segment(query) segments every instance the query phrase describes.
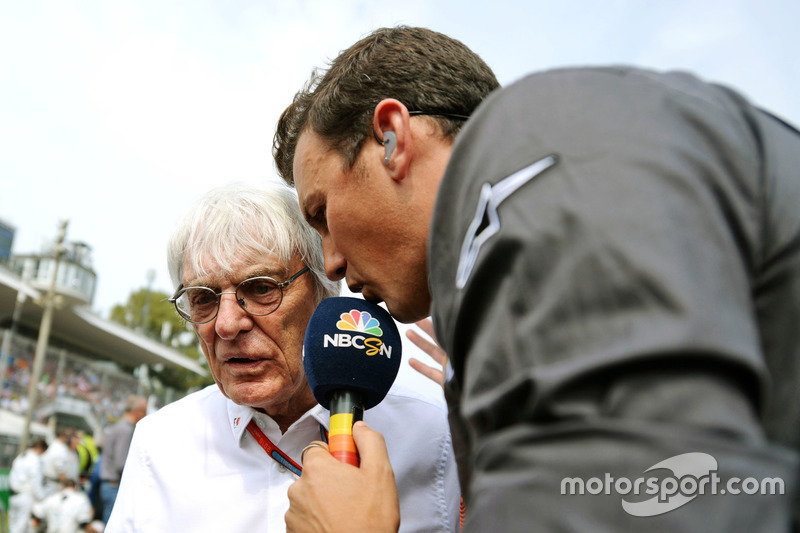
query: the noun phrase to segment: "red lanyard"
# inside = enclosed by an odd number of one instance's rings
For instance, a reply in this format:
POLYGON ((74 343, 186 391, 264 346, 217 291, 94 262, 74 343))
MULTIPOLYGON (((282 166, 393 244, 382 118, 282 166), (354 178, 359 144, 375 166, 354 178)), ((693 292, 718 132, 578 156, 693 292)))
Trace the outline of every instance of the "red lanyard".
MULTIPOLYGON (((302 467, 299 465, 274 444, 261 430, 257 425, 255 420, 251 419, 246 428, 253 437, 271 458, 298 476, 302 475, 302 467)), ((320 428, 321 438, 327 442, 327 431, 320 423, 320 428)))
MULTIPOLYGON (((274 460, 298 476, 302 475, 302 467, 294 461, 279 448, 262 432, 252 418, 246 427, 249 432, 267 453, 274 460)), ((460 501, 459 520, 460 529, 463 530, 466 512, 463 496, 460 501)), ((321 439, 328 442, 328 432, 321 423, 320 430, 321 439)))

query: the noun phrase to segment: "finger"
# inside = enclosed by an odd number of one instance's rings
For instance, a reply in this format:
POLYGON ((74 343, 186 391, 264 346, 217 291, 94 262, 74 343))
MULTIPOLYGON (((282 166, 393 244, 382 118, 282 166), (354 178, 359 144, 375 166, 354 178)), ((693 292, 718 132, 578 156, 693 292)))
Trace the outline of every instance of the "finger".
POLYGON ((313 441, 303 449, 301 453, 300 460, 301 465, 305 465, 308 459, 308 455, 315 449, 330 454, 328 446, 325 442, 319 441, 313 441))
POLYGON ((430 379, 440 385, 443 385, 444 381, 444 372, 441 370, 427 365, 416 359, 412 358, 409 361, 410 366, 415 370, 427 378, 430 379))
POLYGON ((438 340, 435 335, 431 318, 427 318, 416 322, 415 325, 418 327, 434 340, 433 341, 439 344, 438 340))
POLYGON ((305 484, 305 479, 302 477, 289 486, 287 493, 290 502, 290 506, 284 516, 284 520, 286 524, 286 533, 299 533, 305 531, 312 531, 310 524, 315 513, 309 511, 305 504, 305 500, 309 494, 305 484))
POLYGON ((440 364, 443 364, 447 354, 437 345, 429 341, 421 336, 413 330, 408 330, 406 333, 407 338, 418 347, 440 364))

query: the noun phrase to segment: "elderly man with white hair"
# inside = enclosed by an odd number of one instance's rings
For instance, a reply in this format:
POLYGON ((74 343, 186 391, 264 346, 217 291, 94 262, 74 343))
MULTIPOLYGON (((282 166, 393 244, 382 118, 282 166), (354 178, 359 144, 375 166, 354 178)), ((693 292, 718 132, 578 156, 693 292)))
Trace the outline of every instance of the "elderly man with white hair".
MULTIPOLYGON (((137 425, 107 532, 242 531, 285 531, 284 515, 288 508, 287 491, 301 473, 301 451, 328 431, 328 412, 318 405, 305 378, 302 353, 305 330, 312 313, 322 298, 339 295, 339 284, 325 279, 320 238, 303 220, 294 191, 283 184, 258 187, 231 185, 209 192, 178 223, 169 242, 169 268, 177 290, 171 300, 182 317, 192 324, 216 384, 186 397, 141 420, 137 425)), ((385 435, 400 501, 402 531, 454 531, 458 528, 459 490, 444 402, 395 385, 382 403, 364 414, 364 420, 385 435)))

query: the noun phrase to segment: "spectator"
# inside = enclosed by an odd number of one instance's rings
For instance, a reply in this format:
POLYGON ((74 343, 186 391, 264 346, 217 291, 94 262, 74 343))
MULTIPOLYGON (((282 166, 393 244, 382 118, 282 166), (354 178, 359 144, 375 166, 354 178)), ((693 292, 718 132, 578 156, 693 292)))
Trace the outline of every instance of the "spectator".
POLYGON ((79 474, 81 480, 88 479, 92 474, 99 455, 99 451, 95 442, 92 436, 81 431, 76 434, 77 442, 77 446, 76 451, 79 457, 79 474))
POLYGON ((78 479, 79 471, 79 458, 76 450, 77 444, 73 429, 64 427, 57 428, 56 438, 50 444, 46 452, 42 454, 42 465, 45 482, 45 494, 49 496, 60 491, 66 479, 78 479))
POLYGON ((49 496, 33 506, 33 515, 35 520, 44 520, 46 533, 77 533, 81 531, 86 531, 93 518, 93 511, 87 495, 78 489, 77 478, 67 478, 64 482, 60 491, 49 496))
POLYGON ((94 464, 88 481, 89 485, 88 495, 91 503, 95 511, 95 517, 104 517, 102 500, 100 496, 100 485, 101 487, 100 472, 103 458, 102 447, 99 443, 97 446, 98 452, 97 458, 94 464))
POLYGON ((47 443, 42 439, 36 439, 31 443, 30 448, 20 455, 13 461, 9 474, 9 486, 12 494, 9 501, 9 533, 32 533, 31 524, 31 511, 34 504, 44 498, 44 482, 42 469, 41 456, 47 449, 47 443))
POLYGON ((140 396, 132 395, 127 398, 124 413, 120 420, 110 427, 105 433, 103 441, 103 457, 100 468, 100 497, 102 504, 103 522, 107 523, 115 502, 123 469, 128 453, 136 423, 147 414, 147 398, 140 396))

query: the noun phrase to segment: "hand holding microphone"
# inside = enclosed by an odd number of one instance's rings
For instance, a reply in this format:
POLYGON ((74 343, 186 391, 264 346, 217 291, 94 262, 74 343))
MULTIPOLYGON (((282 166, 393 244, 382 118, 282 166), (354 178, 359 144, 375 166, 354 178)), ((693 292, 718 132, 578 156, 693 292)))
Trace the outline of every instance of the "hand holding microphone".
POLYGON ((400 522, 399 502, 392 468, 383 436, 363 422, 353 425, 360 420, 364 410, 374 407, 386 396, 398 372, 401 359, 401 342, 399 333, 391 316, 378 306, 357 298, 337 297, 323 300, 313 314, 306 331, 304 366, 307 379, 318 402, 331 411, 329 438, 330 455, 316 448, 325 448, 321 442, 306 448, 302 457, 303 474, 288 490, 290 506, 285 516, 288 533, 297 533, 323 531, 346 532, 355 531, 396 532, 400 522))
POLYGON ((321 443, 322 450, 316 447, 308 448, 303 459, 303 475, 287 490, 290 506, 285 516, 288 533, 315 533, 320 531, 343 532, 362 531, 396 533, 400 523, 400 511, 394 476, 383 436, 363 422, 358 422, 353 429, 353 436, 362 458, 360 468, 353 468, 332 458, 321 443))
POLYGON ((336 297, 323 300, 314 312, 307 327, 304 344, 304 365, 306 377, 319 404, 330 410, 329 447, 331 454, 339 460, 355 466, 359 465, 358 452, 352 436, 352 425, 363 418, 363 410, 372 408, 384 399, 395 379, 400 366, 402 346, 400 336, 393 319, 383 308, 361 299, 346 297, 336 297))

